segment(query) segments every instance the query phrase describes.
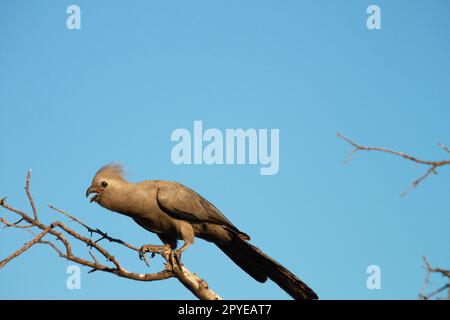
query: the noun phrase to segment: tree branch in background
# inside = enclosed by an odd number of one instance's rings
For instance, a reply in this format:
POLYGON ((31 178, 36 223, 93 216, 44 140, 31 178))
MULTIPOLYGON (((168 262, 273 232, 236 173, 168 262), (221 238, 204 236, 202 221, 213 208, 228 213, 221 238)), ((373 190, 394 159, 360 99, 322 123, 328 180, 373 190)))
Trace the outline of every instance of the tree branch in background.
POLYGON ((447 290, 447 295, 446 299, 450 300, 450 282, 431 292, 426 294, 427 288, 430 283, 431 274, 435 273, 439 274, 444 277, 448 278, 450 281, 450 270, 447 270, 439 268, 433 268, 430 263, 427 257, 423 256, 423 259, 425 263, 425 268, 427 272, 423 286, 419 296, 420 299, 428 300, 447 290))
MULTIPOLYGON (((398 156, 414 162, 428 167, 425 173, 417 179, 413 181, 409 187, 405 191, 400 194, 404 196, 410 191, 418 186, 422 182, 432 174, 437 174, 436 169, 443 166, 450 164, 450 159, 446 160, 438 161, 428 161, 419 159, 401 152, 395 151, 389 149, 378 147, 361 146, 356 143, 355 142, 339 133, 337 133, 337 136, 347 142, 355 148, 349 153, 349 154, 344 162, 344 164, 350 161, 352 156, 358 151, 377 151, 386 153, 398 156)), ((450 149, 441 143, 437 145, 450 154, 450 149)))
POLYGON ((21 218, 16 222, 10 222, 0 217, 0 222, 7 228, 25 229, 35 236, 22 247, 0 262, 0 269, 36 244, 42 244, 50 246, 60 257, 91 268, 90 272, 101 271, 111 273, 121 277, 139 281, 155 281, 176 278, 199 299, 210 300, 218 300, 222 298, 209 288, 207 282, 191 272, 182 264, 180 260, 175 258, 173 252, 170 248, 162 246, 145 246, 146 252, 152 252, 152 257, 157 253, 165 259, 165 269, 156 273, 138 273, 129 271, 107 250, 99 244, 102 239, 125 247, 140 254, 143 258, 144 262, 148 265, 146 257, 142 250, 120 239, 114 238, 97 228, 93 228, 68 213, 53 206, 48 206, 54 211, 62 214, 88 231, 90 235, 97 234, 101 237, 95 241, 82 235, 59 221, 55 221, 48 225, 39 222, 38 213, 30 191, 31 170, 26 177, 25 191, 32 210, 33 217, 15 208, 6 203, 6 197, 0 200, 0 206, 17 215, 21 218), (84 243, 90 248, 89 254, 92 259, 86 259, 74 254, 68 236, 77 241, 84 243), (94 254, 94 250, 106 259, 107 263, 102 265, 94 254), (60 241, 62 245, 62 250, 54 241, 60 241), (32 230, 38 230, 41 232, 36 235, 32 230), (26 225, 20 225, 23 221, 26 225))
MULTIPOLYGON (((354 149, 349 154, 343 164, 345 164, 351 160, 352 155, 359 151, 377 151, 386 153, 401 157, 416 163, 427 166, 428 168, 424 174, 417 179, 413 181, 408 189, 401 193, 403 197, 410 191, 418 186, 418 185, 432 174, 437 174, 437 168, 450 164, 450 160, 434 161, 428 161, 419 159, 401 152, 379 147, 374 147, 362 146, 356 143, 352 140, 339 133, 337 133, 338 138, 342 139, 350 144, 354 149)), ((427 272, 422 289, 419 295, 419 298, 424 299, 430 299, 436 296, 443 291, 448 290, 448 293, 446 298, 450 300, 450 270, 446 270, 441 268, 433 268, 426 257, 424 255, 425 268, 427 272), (436 273, 440 274, 448 279, 448 283, 438 289, 426 294, 427 288, 430 283, 430 278, 432 273, 436 273)), ((450 154, 450 149, 444 145, 439 143, 438 146, 450 154)))

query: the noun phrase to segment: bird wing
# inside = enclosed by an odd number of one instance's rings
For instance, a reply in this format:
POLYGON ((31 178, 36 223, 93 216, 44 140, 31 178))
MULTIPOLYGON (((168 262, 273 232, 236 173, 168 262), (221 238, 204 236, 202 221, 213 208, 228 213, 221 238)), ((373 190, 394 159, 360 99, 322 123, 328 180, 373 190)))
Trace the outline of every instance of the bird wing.
POLYGON ((173 218, 182 220, 186 220, 194 222, 207 222, 222 225, 239 233, 241 233, 215 206, 196 192, 191 189, 176 182, 161 181, 158 184, 157 198, 158 204, 164 212, 173 218))

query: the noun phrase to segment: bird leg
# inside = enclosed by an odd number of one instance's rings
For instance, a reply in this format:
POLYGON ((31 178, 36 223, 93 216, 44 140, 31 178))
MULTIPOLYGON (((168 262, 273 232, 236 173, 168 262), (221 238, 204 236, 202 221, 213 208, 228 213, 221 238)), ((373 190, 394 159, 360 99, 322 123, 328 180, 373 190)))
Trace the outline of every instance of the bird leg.
POLYGON ((181 260, 181 256, 184 251, 192 244, 188 242, 184 242, 183 246, 177 250, 172 251, 175 259, 178 265, 182 266, 181 260))

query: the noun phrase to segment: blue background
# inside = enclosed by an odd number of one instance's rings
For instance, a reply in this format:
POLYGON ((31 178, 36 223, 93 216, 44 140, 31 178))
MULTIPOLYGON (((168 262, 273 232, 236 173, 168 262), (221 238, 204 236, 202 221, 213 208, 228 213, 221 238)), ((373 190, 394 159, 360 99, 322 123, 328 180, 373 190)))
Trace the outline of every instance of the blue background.
MULTIPOLYGON (((448 233, 450 206, 448 199, 449 172, 444 168, 404 198, 398 195, 426 169, 386 154, 358 153, 346 167, 341 164, 352 147, 335 137, 338 131, 361 143, 398 149, 428 159, 441 159, 450 156, 436 146, 437 142, 450 144, 450 59, 449 1, 376 1, 382 11, 382 31, 366 29, 366 8, 374 1, 75 1, 81 7, 81 30, 66 29, 67 8, 73 1, 0 1, 0 196, 8 196, 9 204, 30 211, 23 190, 27 170, 33 168, 32 189, 42 221, 68 220, 46 208, 49 203, 136 245, 159 242, 156 236, 143 230, 126 217, 112 213, 84 199, 84 193, 98 167, 114 160, 125 164, 130 180, 159 179, 175 180, 192 187, 216 205, 238 227, 252 236, 252 242, 297 274, 326 299, 416 299, 425 277, 421 255, 426 254, 434 265, 449 266, 448 233), (176 166, 170 160, 172 130, 180 128, 192 129, 194 120, 202 120, 204 128, 280 128, 280 172, 273 176, 261 176, 257 165, 176 166), (381 266, 381 290, 366 289, 366 268, 373 264, 381 266)), ((66 269, 71 263, 59 258, 49 247, 36 246, 0 270, 0 298, 124 298, 151 299, 194 298, 176 279, 151 283, 137 282, 82 268, 82 290, 66 289, 66 269)), ((186 265, 206 279, 212 288, 225 298, 264 298, 283 299, 289 297, 273 283, 259 284, 239 269, 213 245, 199 240, 182 256, 186 265)), ((0 260, 32 238, 25 230, 1 229, 0 234, 0 260)), ((143 272, 147 269, 135 254, 104 242, 128 269, 143 272)), ((76 245, 76 252, 89 258, 85 245, 76 245)), ((162 260, 152 259, 152 271, 160 270, 162 260)), ((14 221, 16 217, 1 209, 2 216, 14 221)), ((436 289, 441 280, 438 276, 432 281, 436 289)))

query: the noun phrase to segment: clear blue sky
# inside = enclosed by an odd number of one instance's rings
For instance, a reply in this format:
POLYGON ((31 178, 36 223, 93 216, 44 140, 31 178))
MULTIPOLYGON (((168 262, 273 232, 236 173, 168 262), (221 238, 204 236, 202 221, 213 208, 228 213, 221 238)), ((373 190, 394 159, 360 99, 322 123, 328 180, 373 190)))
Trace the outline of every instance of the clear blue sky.
MULTIPOLYGON (((216 205, 233 223, 252 236, 252 242, 304 279, 324 299, 371 299, 416 299, 424 278, 421 255, 426 254, 434 265, 450 267, 448 232, 450 213, 448 190, 450 171, 443 169, 403 199, 399 195, 411 181, 423 173, 423 168, 388 155, 358 153, 349 165, 341 165, 350 147, 335 137, 338 130, 361 143, 389 147, 432 160, 450 156, 436 146, 438 142, 450 144, 450 26, 449 1, 117 1, 1 1, 0 6, 0 196, 8 196, 10 205, 29 210, 23 189, 26 170, 33 168, 32 190, 43 221, 65 220, 45 207, 51 203, 86 221, 134 244, 155 243, 159 240, 127 219, 88 202, 83 195, 98 167, 117 160, 126 166, 130 180, 159 179, 176 180, 195 189, 216 205), (194 120, 202 120, 205 128, 280 128, 280 170, 276 176, 260 176, 258 166, 175 166, 170 159, 172 131, 177 128, 192 128, 194 120), (370 31, 366 28, 366 6, 375 3, 382 9, 382 30, 370 31), (81 30, 66 29, 66 7, 74 3, 81 7, 81 30), (366 289, 366 267, 373 264, 380 265, 382 290, 366 289)), ((131 298, 144 299, 193 298, 176 280, 153 283, 135 282, 99 272, 90 275, 83 267, 81 290, 68 290, 65 285, 68 262, 58 257, 49 247, 35 247, 0 271, 0 298, 131 298)), ((264 298, 283 299, 289 297, 273 283, 259 284, 242 272, 214 246, 199 239, 183 256, 186 265, 209 281, 210 286, 226 298, 264 298)), ((0 233, 0 259, 5 257, 32 237, 26 231, 2 229, 0 233)), ((145 265, 135 255, 105 243, 130 269, 145 272, 145 265)), ((161 260, 153 260, 153 270, 158 270, 161 260)), ((86 254, 86 247, 79 245, 76 252, 86 254)), ((434 278, 435 287, 442 280, 434 278)))

